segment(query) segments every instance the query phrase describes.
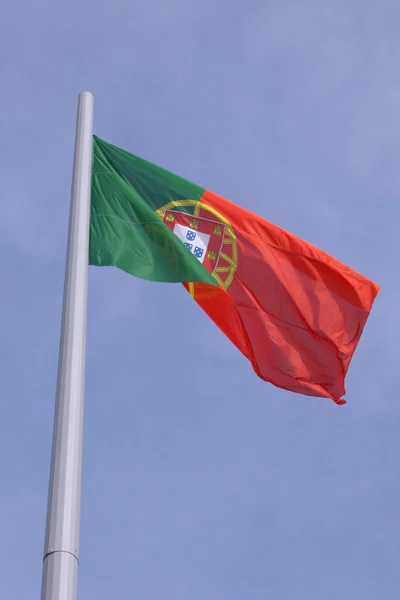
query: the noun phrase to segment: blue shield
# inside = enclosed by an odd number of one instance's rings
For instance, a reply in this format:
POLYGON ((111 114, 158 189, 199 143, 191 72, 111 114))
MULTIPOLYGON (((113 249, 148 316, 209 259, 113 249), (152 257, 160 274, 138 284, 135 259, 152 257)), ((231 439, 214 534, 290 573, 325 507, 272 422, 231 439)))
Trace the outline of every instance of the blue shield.
POLYGON ((187 238, 190 242, 191 241, 195 240, 196 236, 196 232, 189 230, 186 234, 186 240, 187 238))

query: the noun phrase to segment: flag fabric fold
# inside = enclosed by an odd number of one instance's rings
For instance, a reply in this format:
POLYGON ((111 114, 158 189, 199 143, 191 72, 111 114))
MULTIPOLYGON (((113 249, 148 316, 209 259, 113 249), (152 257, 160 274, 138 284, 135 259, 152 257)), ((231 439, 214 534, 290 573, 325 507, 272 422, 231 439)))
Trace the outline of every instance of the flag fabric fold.
POLYGON ((94 137, 89 263, 96 266, 114 265, 140 278, 163 282, 182 282, 192 297, 231 341, 250 360, 256 375, 278 387, 310 396, 328 397, 343 405, 345 376, 379 288, 376 284, 310 244, 262 218, 215 194, 146 161, 94 137))

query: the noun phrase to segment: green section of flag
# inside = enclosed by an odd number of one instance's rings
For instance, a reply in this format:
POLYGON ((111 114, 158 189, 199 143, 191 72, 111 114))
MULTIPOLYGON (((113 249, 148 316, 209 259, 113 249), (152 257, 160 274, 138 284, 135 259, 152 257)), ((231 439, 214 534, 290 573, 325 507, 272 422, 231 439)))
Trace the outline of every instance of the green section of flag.
POLYGON ((146 280, 166 282, 206 282, 216 285, 216 281, 197 259, 162 221, 154 211, 172 201, 188 199, 200 200, 204 189, 125 151, 105 142, 94 136, 93 151, 89 264, 97 266, 115 266, 133 275, 146 280))

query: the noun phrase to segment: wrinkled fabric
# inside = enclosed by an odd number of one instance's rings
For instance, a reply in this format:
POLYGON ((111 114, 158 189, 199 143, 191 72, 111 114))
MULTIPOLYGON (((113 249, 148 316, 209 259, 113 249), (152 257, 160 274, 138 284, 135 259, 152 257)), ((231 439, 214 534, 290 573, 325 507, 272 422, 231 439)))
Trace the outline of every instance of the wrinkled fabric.
POLYGON ((95 137, 94 138, 89 261, 92 266, 115 266, 143 279, 162 282, 182 282, 195 300, 230 340, 250 361, 257 376, 278 387, 305 395, 331 398, 338 404, 344 404, 345 376, 378 291, 379 286, 315 247, 262 218, 203 188, 95 137), (198 259, 190 250, 197 228, 204 229, 203 241, 216 235, 205 249, 198 249, 198 259), (186 245, 175 235, 177 222, 190 236, 186 245), (188 232, 190 222, 194 229, 188 232))

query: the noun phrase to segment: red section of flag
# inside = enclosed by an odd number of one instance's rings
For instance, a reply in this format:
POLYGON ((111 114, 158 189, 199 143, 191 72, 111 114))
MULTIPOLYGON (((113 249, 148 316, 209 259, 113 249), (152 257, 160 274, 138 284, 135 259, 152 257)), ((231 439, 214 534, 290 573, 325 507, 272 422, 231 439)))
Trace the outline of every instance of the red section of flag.
POLYGON ((312 396, 330 397, 338 404, 344 404, 344 379, 379 287, 375 284, 315 247, 248 211, 206 190, 201 201, 220 213, 230 224, 236 235, 238 254, 237 266, 233 280, 226 290, 213 288, 205 284, 195 284, 192 292, 198 304, 251 362, 256 373, 263 379, 281 388, 312 396))

